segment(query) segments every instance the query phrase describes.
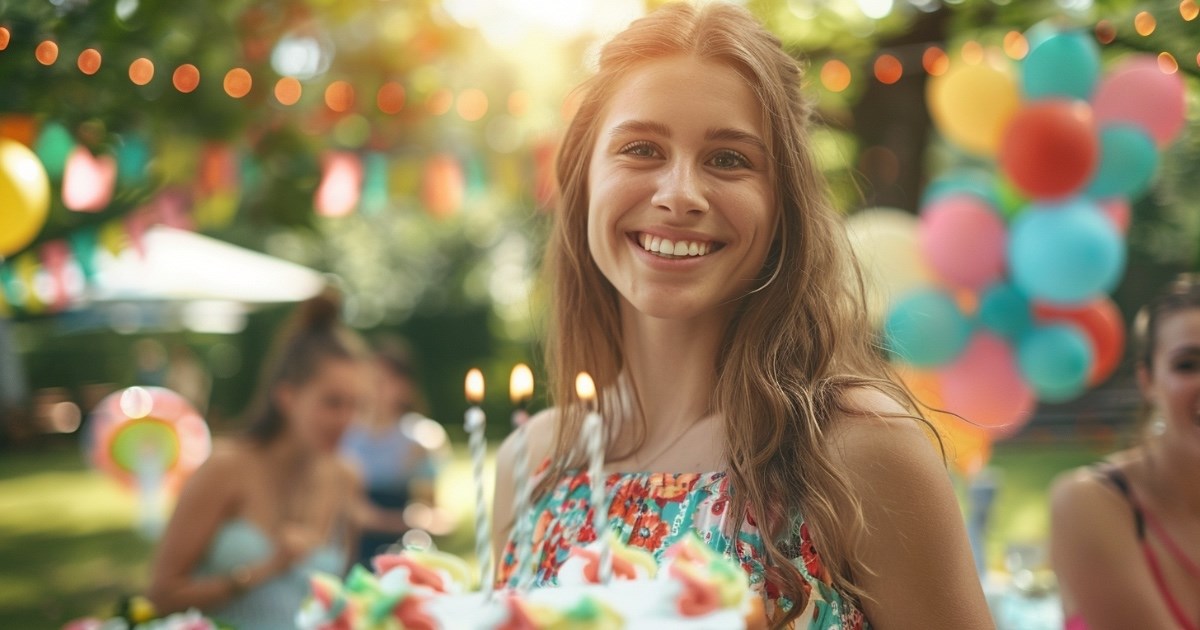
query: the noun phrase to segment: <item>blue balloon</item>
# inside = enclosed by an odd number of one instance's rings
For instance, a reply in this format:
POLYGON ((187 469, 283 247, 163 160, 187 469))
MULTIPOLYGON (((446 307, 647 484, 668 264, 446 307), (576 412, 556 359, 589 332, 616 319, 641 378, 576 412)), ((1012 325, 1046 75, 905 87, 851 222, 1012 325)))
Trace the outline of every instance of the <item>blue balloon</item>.
POLYGON ((979 319, 983 326, 1003 337, 1015 342, 1033 327, 1032 307, 1028 298, 1012 285, 1007 283, 996 283, 987 289, 980 300, 979 319))
POLYGON ((1092 203, 1083 199, 1076 199, 1060 205, 1033 205, 1013 221, 1008 247, 1011 276, 1015 285, 1029 297, 1058 305, 1077 305, 1111 291, 1118 283, 1124 271, 1126 254, 1123 241, 1112 222, 1092 203))
POLYGON ((1076 30, 1054 34, 1033 46, 1021 64, 1021 82, 1022 94, 1029 100, 1052 98, 1066 98, 1087 100, 1091 97, 1100 75, 1101 65, 1099 50, 1092 36, 1076 30))
POLYGON ((1131 199, 1139 198, 1148 188, 1158 166, 1158 151, 1153 139, 1138 127, 1130 125, 1107 126, 1100 131, 1100 158, 1098 167, 1085 193, 1094 198, 1121 196, 1131 199))
POLYGON ((1094 349, 1085 334, 1072 325, 1064 324, 1055 324, 1037 328, 1021 339, 1018 348, 1018 364, 1023 376, 1036 392, 1039 399, 1048 402, 1062 402, 1078 396, 1086 388, 1088 376, 1094 362, 1094 349))
POLYGON ((936 367, 952 361, 965 349, 972 331, 971 323, 962 313, 953 299, 944 292, 936 289, 921 289, 910 293, 893 305, 884 325, 885 342, 889 351, 900 360, 918 367, 936 367))
POLYGON ((1001 207, 1000 200, 997 191, 997 184, 995 176, 991 173, 980 169, 970 168, 957 168, 938 176, 927 185, 923 193, 920 204, 922 208, 949 194, 969 194, 984 200, 993 209, 1001 207))

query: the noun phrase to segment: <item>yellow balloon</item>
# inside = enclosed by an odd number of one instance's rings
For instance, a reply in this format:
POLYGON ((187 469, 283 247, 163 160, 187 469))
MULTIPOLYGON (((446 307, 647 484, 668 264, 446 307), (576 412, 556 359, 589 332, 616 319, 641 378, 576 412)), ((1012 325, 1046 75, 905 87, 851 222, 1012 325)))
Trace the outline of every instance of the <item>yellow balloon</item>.
POLYGON ((50 199, 49 179, 43 165, 34 153, 24 145, 11 139, 0 138, 0 256, 7 257, 19 251, 33 241, 44 225, 47 217, 50 199))
POLYGON ((934 284, 934 279, 920 251, 918 240, 918 219, 914 214, 894 208, 878 207, 858 211, 846 218, 845 224, 850 243, 862 271, 866 287, 868 317, 877 326, 882 324, 894 300, 916 288, 934 284))
POLYGON ((932 77, 927 84, 927 103, 933 121, 942 134, 961 148, 981 156, 995 156, 1005 128, 1020 106, 1018 87, 1011 70, 984 63, 973 65, 960 62, 941 75, 932 77))

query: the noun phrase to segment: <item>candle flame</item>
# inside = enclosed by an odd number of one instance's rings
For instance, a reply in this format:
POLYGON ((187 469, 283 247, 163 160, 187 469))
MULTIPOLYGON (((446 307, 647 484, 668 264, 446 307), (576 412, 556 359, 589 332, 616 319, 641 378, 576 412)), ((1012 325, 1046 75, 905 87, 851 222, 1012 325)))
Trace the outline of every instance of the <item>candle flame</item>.
POLYGON ((577 375, 576 382, 576 392, 580 399, 586 402, 590 402, 594 400, 596 395, 596 391, 594 382, 591 376, 586 372, 581 372, 577 375))
POLYGON ((477 368, 471 368, 466 375, 465 385, 466 399, 473 404, 478 404, 482 401, 484 394, 484 379, 481 371, 477 368))
POLYGON ((518 363, 512 370, 510 377, 510 397, 514 405, 521 404, 528 401, 532 396, 534 388, 533 375, 531 370, 525 363, 518 363))

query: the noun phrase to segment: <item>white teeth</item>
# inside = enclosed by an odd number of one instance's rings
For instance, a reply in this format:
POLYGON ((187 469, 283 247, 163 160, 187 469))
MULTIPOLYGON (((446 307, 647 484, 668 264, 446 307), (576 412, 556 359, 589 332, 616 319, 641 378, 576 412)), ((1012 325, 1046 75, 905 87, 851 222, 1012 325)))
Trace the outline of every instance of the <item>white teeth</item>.
POLYGON ((677 257, 692 257, 703 256, 713 251, 713 244, 709 242, 687 241, 676 241, 643 233, 639 233, 637 240, 643 249, 659 255, 677 257))

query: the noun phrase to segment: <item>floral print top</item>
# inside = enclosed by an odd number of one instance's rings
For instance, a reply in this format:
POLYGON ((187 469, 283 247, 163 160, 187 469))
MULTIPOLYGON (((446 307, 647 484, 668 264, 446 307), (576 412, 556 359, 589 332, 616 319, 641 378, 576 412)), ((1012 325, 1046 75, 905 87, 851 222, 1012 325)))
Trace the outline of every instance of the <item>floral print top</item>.
MULTIPOLYGON (((768 616, 773 609, 788 611, 793 605, 767 577, 764 548, 756 523, 748 517, 734 541, 724 534, 729 505, 728 478, 724 472, 698 473, 676 473, 622 472, 607 475, 608 527, 622 543, 651 552, 660 563, 664 551, 691 530, 716 551, 737 559, 749 576, 751 587, 766 599, 768 616)), ((529 511, 527 518, 532 520, 532 559, 536 570, 533 586, 556 585, 558 569, 568 557, 570 547, 595 541, 588 474, 582 471, 566 476, 529 511)), ((808 596, 806 608, 792 627, 825 630, 856 630, 869 627, 862 613, 835 590, 803 522, 793 546, 784 549, 804 577, 808 596)), ((511 536, 501 556, 497 580, 498 586, 515 586, 519 578, 515 573, 517 547, 511 536)), ((522 567, 522 573, 527 576, 529 567, 522 567)))

